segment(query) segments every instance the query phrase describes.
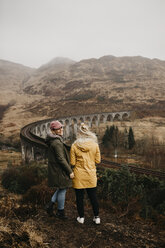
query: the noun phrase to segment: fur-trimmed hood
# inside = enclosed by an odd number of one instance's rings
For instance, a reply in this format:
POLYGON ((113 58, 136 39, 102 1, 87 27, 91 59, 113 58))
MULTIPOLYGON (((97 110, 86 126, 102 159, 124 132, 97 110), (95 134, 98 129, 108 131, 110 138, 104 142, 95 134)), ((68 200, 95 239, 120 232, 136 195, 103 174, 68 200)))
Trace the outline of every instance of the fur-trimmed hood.
POLYGON ((91 141, 93 144, 93 140, 96 144, 97 142, 97 138, 98 137, 94 136, 89 138, 82 137, 78 138, 74 143, 77 148, 83 152, 88 152, 90 150, 91 146, 91 141))
POLYGON ((63 143, 63 137, 58 135, 54 135, 53 133, 49 132, 47 135, 46 140, 45 141, 48 146, 49 146, 51 142, 55 139, 60 139, 63 143))

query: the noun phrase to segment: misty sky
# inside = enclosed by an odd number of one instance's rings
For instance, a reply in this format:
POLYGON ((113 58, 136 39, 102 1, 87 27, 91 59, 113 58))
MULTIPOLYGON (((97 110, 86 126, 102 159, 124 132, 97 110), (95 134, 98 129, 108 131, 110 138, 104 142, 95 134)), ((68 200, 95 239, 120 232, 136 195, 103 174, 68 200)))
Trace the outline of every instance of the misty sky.
POLYGON ((0 0, 0 58, 32 67, 38 67, 48 62, 52 59, 60 56, 70 58, 77 61, 90 58, 98 58, 105 55, 124 56, 135 56, 139 55, 145 57, 165 60, 165 0, 0 0))

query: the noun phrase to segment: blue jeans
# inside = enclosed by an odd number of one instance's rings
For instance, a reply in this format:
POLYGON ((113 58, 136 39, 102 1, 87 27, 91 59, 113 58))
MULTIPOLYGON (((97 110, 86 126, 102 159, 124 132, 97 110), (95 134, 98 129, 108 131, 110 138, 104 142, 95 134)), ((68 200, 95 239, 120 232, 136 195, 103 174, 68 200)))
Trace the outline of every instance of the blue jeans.
POLYGON ((64 209, 65 201, 66 189, 57 189, 51 199, 51 200, 54 204, 57 200, 58 207, 58 210, 62 210, 64 209))

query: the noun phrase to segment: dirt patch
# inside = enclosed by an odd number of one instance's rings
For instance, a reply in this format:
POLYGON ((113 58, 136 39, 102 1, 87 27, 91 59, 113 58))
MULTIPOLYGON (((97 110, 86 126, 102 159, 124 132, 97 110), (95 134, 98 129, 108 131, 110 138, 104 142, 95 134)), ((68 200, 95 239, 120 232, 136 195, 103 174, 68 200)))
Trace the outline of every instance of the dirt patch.
POLYGON ((160 230, 155 226, 150 223, 146 223, 141 220, 134 220, 134 221, 124 218, 120 218, 109 211, 101 207, 100 211, 101 223, 100 225, 95 225, 92 220, 92 212, 89 204, 86 202, 85 215, 85 222, 83 225, 76 222, 76 218, 77 214, 74 196, 74 192, 71 190, 67 191, 66 211, 68 218, 67 220, 61 220, 56 217, 49 217, 43 207, 26 205, 21 205, 17 196, 10 194, 6 195, 1 188, 1 195, 3 195, 0 200, 2 208, 1 207, 0 228, 0 247, 4 247, 8 248, 15 247, 41 247, 46 248, 51 247, 62 248, 60 247, 69 248, 88 248, 86 247, 95 248, 109 247, 114 248, 118 247, 129 248, 135 247, 163 248, 165 244, 164 231, 160 230), (6 211, 2 210, 7 199, 7 204, 5 207, 6 211))

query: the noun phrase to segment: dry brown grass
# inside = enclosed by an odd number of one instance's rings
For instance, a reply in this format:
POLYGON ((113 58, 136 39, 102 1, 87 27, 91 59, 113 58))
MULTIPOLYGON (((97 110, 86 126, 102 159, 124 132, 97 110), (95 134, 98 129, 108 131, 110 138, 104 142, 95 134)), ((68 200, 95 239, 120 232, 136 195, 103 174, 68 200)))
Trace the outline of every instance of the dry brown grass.
POLYGON ((37 221, 33 221, 33 215, 36 215, 36 210, 35 206, 26 205, 22 205, 21 201, 22 197, 18 195, 11 193, 1 187, 0 188, 0 196, 1 194, 0 203, 1 206, 0 211, 0 247, 11 248, 11 247, 16 248, 34 248, 39 247, 46 248, 48 247, 44 240, 45 236, 43 232, 39 230, 37 221))
POLYGON ((0 218, 0 232, 8 232, 8 234, 11 230, 9 224, 9 222, 8 224, 5 217, 1 217, 3 218, 0 218))
POLYGON ((119 131, 124 132, 125 128, 129 131, 129 127, 132 127, 135 139, 135 141, 140 140, 149 140, 147 141, 154 139, 160 144, 164 144, 165 138, 165 118, 161 117, 145 117, 147 118, 139 119, 133 119, 129 121, 120 121, 108 122, 106 125, 102 124, 98 127, 93 127, 93 130, 99 135, 100 141, 105 132, 106 128, 106 126, 110 126, 114 125, 118 127, 119 131))
MULTIPOLYGON (((0 247, 7 248, 56 248, 65 247, 69 248, 86 247, 94 247, 98 248, 103 247, 108 247, 110 243, 112 247, 118 247, 120 242, 120 247, 127 248, 147 246, 153 248, 158 247, 163 248, 165 240, 164 239, 164 232, 162 228, 160 229, 156 226, 148 224, 134 216, 134 221, 133 222, 123 216, 122 215, 119 220, 116 208, 113 214, 113 209, 107 208, 107 204, 103 207, 104 204, 100 202, 100 214, 102 222, 101 225, 96 227, 92 222, 92 213, 90 205, 85 200, 85 213, 86 217, 84 225, 79 225, 75 220, 77 215, 74 192, 72 189, 68 190, 66 198, 66 207, 65 209, 69 219, 65 221, 60 220, 54 217, 49 217, 43 208, 37 204, 25 203, 22 202, 22 197, 8 192, 0 186, 0 206, 1 204, 0 213, 0 247)), ((165 220, 161 217, 159 225, 163 226, 165 220)), ((3 160, 0 164, 1 168, 5 168, 3 160)), ((14 154, 8 153, 9 159, 14 154)), ((16 158, 19 157, 15 152, 16 158)), ((5 157, 7 154, 5 151, 5 157)))

